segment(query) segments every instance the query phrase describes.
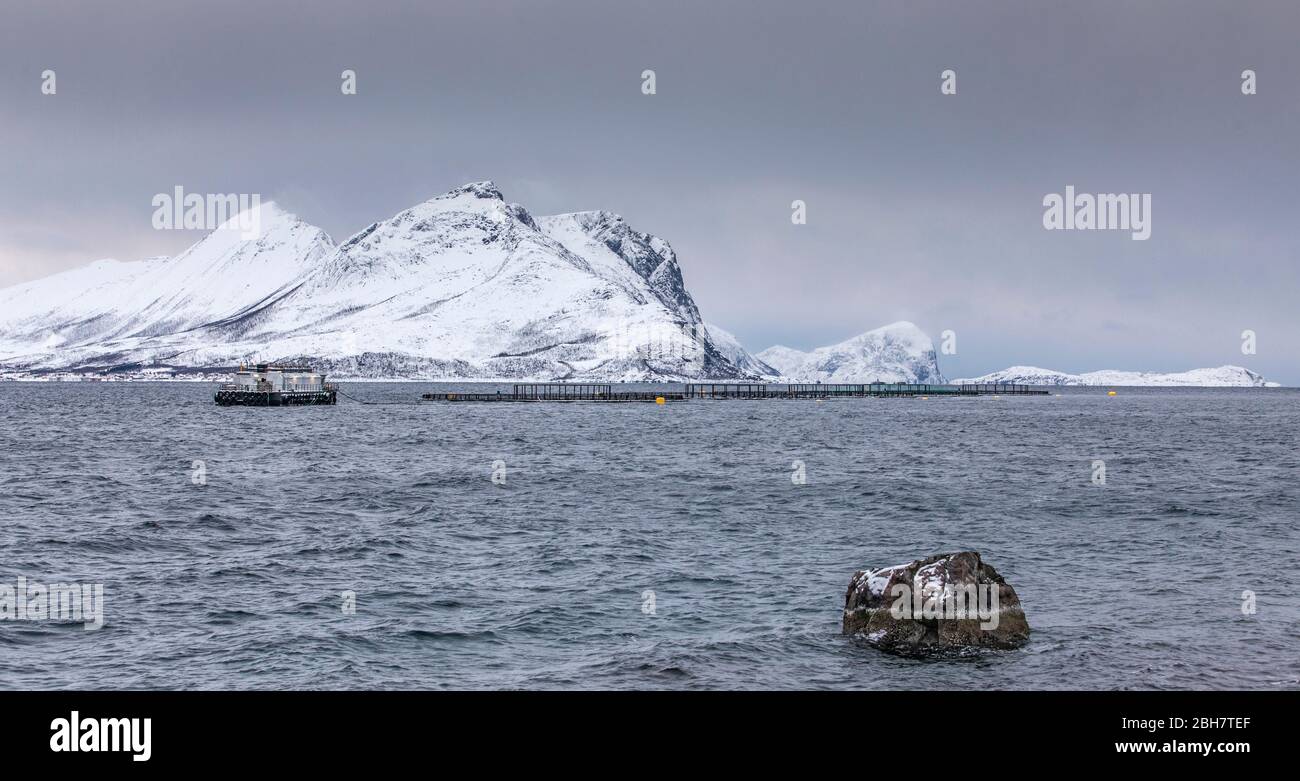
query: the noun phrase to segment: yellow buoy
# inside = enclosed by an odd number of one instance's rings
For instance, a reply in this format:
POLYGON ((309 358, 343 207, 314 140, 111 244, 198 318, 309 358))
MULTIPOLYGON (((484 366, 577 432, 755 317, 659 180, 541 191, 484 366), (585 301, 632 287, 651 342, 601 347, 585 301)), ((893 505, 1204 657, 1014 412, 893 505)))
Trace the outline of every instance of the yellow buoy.
POLYGON ((662 405, 666 403, 665 397, 660 396, 655 397, 655 404, 662 405))
POLYGON ((1116 396, 1117 392, 1113 390, 1109 391, 1108 392, 1108 396, 1116 396))

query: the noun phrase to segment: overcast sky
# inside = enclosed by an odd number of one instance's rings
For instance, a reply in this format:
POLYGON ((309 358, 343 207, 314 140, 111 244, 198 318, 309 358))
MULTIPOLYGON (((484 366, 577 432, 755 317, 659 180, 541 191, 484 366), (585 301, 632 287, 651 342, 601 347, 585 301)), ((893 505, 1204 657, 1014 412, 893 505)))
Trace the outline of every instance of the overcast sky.
POLYGON ((705 318, 733 331, 754 351, 779 342, 799 349, 828 344, 898 319, 911 319, 932 335, 956 331, 958 355, 940 357, 945 374, 965 377, 1019 363, 1077 372, 1102 368, 1176 370, 1235 362, 1287 384, 1300 384, 1300 280, 1296 209, 1300 167, 1300 4, 1293 2, 931 2, 472 0, 336 2, 66 2, 4 3, 0 44, 0 285, 13 284, 104 257, 124 259, 178 253, 200 234, 151 229, 152 197, 163 192, 259 193, 327 230, 336 240, 466 181, 489 179, 536 214, 603 208, 671 242, 705 318), (1151 239, 1134 242, 1125 231, 1046 231, 1042 198, 1069 185, 1085 193, 1151 193, 1151 239), (940 71, 957 72, 957 95, 940 94, 940 71), (356 70, 358 95, 340 93, 343 69, 356 70), (1258 355, 1241 354, 1241 331, 1257 332, 1258 355), (1241 71, 1258 74, 1258 95, 1242 95, 1241 71), (57 94, 41 95, 41 72, 56 70, 57 94), (807 203, 807 225, 791 224, 794 199, 807 203), (645 69, 655 70, 657 95, 641 94, 645 69))

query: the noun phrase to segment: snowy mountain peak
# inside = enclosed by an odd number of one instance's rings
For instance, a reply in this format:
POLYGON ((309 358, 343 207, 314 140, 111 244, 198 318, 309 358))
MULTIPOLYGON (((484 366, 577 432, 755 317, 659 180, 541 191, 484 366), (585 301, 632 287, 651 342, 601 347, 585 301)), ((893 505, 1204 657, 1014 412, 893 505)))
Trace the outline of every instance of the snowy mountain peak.
POLYGON ((896 322, 877 328, 847 340, 844 344, 865 344, 881 341, 885 341, 899 345, 908 350, 916 352, 933 351, 933 344, 931 338, 921 329, 910 321, 896 321, 896 322))
MULTIPOLYGON (((246 263, 251 264, 244 272, 274 278, 282 284, 300 275, 312 264, 317 262, 334 248, 333 240, 321 229, 307 223, 272 202, 265 202, 230 218, 191 246, 165 263, 180 286, 185 284, 181 277, 189 278, 194 283, 200 278, 208 279, 205 284, 227 286, 233 281, 227 277, 246 263)), ((236 281, 245 286, 251 281, 245 278, 236 281)))
POLYGON ((491 242, 491 236, 514 227, 513 222, 537 232, 538 228, 531 214, 521 204, 505 202, 500 190, 490 181, 467 184, 432 198, 400 212, 389 219, 373 224, 344 243, 345 247, 363 240, 378 229, 381 235, 394 232, 429 233, 440 235, 452 242, 462 240, 491 242))
POLYGON ((759 353, 756 358, 778 370, 781 376, 793 382, 847 383, 900 382, 941 384, 945 382, 930 337, 912 322, 899 321, 848 339, 840 343, 806 352, 777 345, 759 353))
POLYGON ((582 226, 584 230, 593 231, 598 231, 613 224, 625 222, 622 216, 615 213, 603 210, 589 210, 556 215, 552 215, 556 219, 567 218, 582 226))
POLYGON ((230 219, 166 263, 170 268, 185 267, 191 272, 213 277, 230 271, 255 257, 261 262, 254 262, 252 271, 260 270, 278 277, 297 276, 311 264, 334 249, 332 239, 320 229, 301 220, 272 202, 267 202, 230 219))
POLYGON ((297 347, 296 354, 344 358, 338 351, 429 356, 461 373, 489 377, 587 377, 613 379, 738 376, 739 371, 711 342, 666 242, 630 230, 618 216, 598 212, 535 218, 520 204, 506 203, 492 182, 466 184, 372 226, 342 244, 323 270, 276 308, 282 331, 319 324, 338 334, 334 341, 297 347))
POLYGON ((472 182, 453 189, 434 199, 438 200, 447 200, 466 197, 504 201, 504 197, 493 181, 488 180, 477 182, 472 182))
POLYGON ((274 201, 266 201, 239 212, 229 218, 214 230, 228 232, 245 231, 250 224, 265 228, 278 225, 290 225, 302 222, 297 216, 283 209, 274 201))
POLYGON ((0 318, 0 355, 7 363, 73 365, 94 354, 109 362, 140 341, 195 329, 231 326, 242 321, 252 309, 290 290, 334 248, 328 235, 269 202, 242 214, 250 221, 231 219, 176 256, 121 264, 103 262, 35 282, 37 294, 23 307, 6 308, 0 318))

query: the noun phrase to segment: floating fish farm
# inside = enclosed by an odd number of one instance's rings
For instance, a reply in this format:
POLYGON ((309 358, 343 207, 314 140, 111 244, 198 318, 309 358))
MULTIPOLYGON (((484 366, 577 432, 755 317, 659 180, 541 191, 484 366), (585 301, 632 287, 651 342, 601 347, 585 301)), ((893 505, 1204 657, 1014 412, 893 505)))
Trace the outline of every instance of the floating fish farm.
POLYGON ((784 385, 713 383, 702 384, 692 383, 673 387, 681 389, 649 391, 615 391, 612 384, 554 383, 526 383, 513 385, 512 392, 472 393, 451 392, 423 394, 421 398, 427 401, 450 402, 641 402, 662 403, 698 400, 820 399, 858 397, 923 397, 1001 395, 1048 395, 1048 391, 1028 385, 1010 384, 965 384, 961 385, 893 383, 843 384, 792 384, 784 385))
POLYGON ((325 383, 325 376, 306 367, 258 364, 251 370, 241 366, 235 377, 235 382, 219 386, 214 397, 216 404, 223 406, 273 406, 328 405, 336 404, 337 386, 325 383))

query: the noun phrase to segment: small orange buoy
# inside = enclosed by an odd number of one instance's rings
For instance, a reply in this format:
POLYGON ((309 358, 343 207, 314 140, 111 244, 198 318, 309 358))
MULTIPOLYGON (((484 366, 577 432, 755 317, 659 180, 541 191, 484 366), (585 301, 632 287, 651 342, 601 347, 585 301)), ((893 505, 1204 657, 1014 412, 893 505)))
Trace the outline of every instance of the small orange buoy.
POLYGON ((665 397, 661 396, 657 396, 655 399, 655 403, 658 405, 662 405, 666 403, 665 397))

